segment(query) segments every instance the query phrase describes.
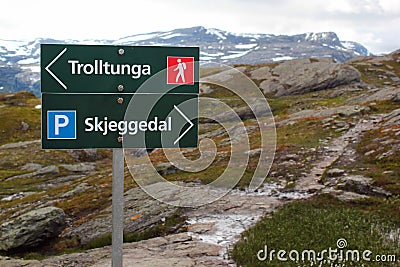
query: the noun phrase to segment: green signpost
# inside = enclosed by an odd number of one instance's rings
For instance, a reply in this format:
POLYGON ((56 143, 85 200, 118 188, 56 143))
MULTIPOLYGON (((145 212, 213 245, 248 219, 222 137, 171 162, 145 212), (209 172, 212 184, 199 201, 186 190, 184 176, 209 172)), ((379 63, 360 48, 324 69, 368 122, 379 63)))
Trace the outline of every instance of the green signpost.
POLYGON ((85 45, 41 44, 42 134, 42 149, 53 149, 113 148, 112 227, 112 267, 122 267, 123 220, 124 168, 124 159, 123 148, 166 148, 197 147, 198 137, 199 47, 164 47, 85 45))
POLYGON ((152 148, 197 147, 197 114, 198 106, 197 95, 193 94, 96 94, 65 94, 42 94, 42 115, 43 129, 48 129, 42 131, 42 146, 47 149, 64 148, 76 149, 89 148, 152 148), (73 118, 69 118, 67 114, 74 114, 73 118))
MULTIPOLYGON (((198 80, 199 76, 198 66, 199 58, 199 49, 195 47, 119 46, 93 45, 75 45, 41 44, 41 93, 116 93, 120 92, 129 93, 135 93, 140 86, 154 75, 161 72, 160 80, 165 82, 153 87, 149 87, 145 93, 189 93, 198 94, 199 88, 198 80), (186 76, 193 75, 192 82, 167 84, 168 71, 163 71, 168 68, 168 59, 170 59, 170 66, 178 66, 170 58, 193 58, 190 64, 186 63, 186 76)), ((169 67, 172 72, 174 67, 169 67)))
POLYGON ((199 49, 195 47, 169 47, 84 45, 41 44, 42 132, 42 147, 46 149, 107 148, 122 148, 197 147, 197 117, 198 113, 199 71, 199 49), (136 122, 141 130, 134 134, 117 129, 125 125, 133 127, 136 122), (169 127, 165 130, 163 127, 153 128, 155 117, 160 124, 170 112, 167 122, 169 127), (178 106, 190 100, 191 105, 178 106), (107 123, 110 128, 100 131, 107 123), (145 123, 151 126, 144 128, 145 123), (117 128, 113 127, 117 122, 117 128))

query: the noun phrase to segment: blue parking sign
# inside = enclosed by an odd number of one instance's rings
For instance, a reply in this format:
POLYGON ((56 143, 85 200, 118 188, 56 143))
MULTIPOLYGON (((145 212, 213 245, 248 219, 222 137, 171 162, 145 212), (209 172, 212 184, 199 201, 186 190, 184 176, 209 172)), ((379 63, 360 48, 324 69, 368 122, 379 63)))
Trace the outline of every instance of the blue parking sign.
POLYGON ((47 111, 47 139, 77 139, 76 132, 76 110, 63 110, 61 111, 47 111))

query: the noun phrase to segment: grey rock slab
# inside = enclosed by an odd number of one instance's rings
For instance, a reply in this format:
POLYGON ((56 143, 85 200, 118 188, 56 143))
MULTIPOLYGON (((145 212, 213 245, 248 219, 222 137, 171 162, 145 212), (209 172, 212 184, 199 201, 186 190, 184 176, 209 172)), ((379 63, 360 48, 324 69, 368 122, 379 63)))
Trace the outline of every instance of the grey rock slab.
POLYGON ((361 175, 352 175, 345 177, 341 178, 341 184, 338 184, 338 188, 345 191, 349 191, 354 192, 359 194, 368 195, 382 196, 386 197, 392 195, 388 192, 387 192, 381 188, 374 186, 373 185, 373 179, 368 177, 365 177, 361 175))
POLYGON ((36 171, 20 175, 10 177, 5 180, 8 180, 23 178, 29 178, 37 176, 45 175, 50 174, 57 174, 59 173, 59 169, 57 166, 53 165, 49 165, 36 170, 36 171))
MULTIPOLYGON (((170 216, 176 212, 179 208, 162 203, 148 195, 140 188, 133 188, 124 193, 124 199, 125 203, 124 218, 124 231, 128 232, 141 231, 154 225, 162 223, 162 220, 170 216), (131 220, 132 217, 139 214, 142 216, 135 220, 131 220)), ((105 234, 111 233, 111 222, 112 215, 110 206, 101 212, 101 214, 92 220, 85 222, 78 226, 71 228, 67 231, 66 235, 77 236, 80 238, 82 244, 86 244, 105 234)))
POLYGON ((295 59, 297 60, 286 61, 273 68, 271 72, 273 77, 270 81, 259 84, 265 93, 273 93, 278 96, 302 94, 315 91, 324 90, 350 84, 361 82, 361 75, 357 69, 348 65, 335 63, 329 60, 325 60, 295 59))
POLYGON ((94 188, 93 187, 86 183, 81 183, 73 189, 61 195, 61 197, 66 198, 71 197, 76 194, 86 191, 92 188, 94 188))
POLYGON ((61 167, 69 171, 76 172, 88 172, 95 171, 95 167, 96 168, 94 163, 80 163, 78 164, 66 164, 58 165, 61 167))
POLYGON ((272 76, 271 72, 270 74, 271 68, 267 66, 265 66, 256 69, 250 72, 250 78, 254 80, 263 80, 268 79, 272 77, 272 76))
POLYGON ((59 235, 66 225, 65 218, 65 214, 62 209, 54 207, 46 207, 25 213, 10 221, 4 222, 1 226, 0 249, 6 251, 19 248, 25 248, 34 247, 59 235))
POLYGON ((36 176, 48 174, 55 174, 59 173, 59 168, 57 166, 53 165, 49 165, 49 166, 44 167, 36 171, 34 176, 36 176))
POLYGON ((24 147, 34 144, 40 144, 41 142, 40 138, 39 140, 25 141, 18 142, 14 143, 5 144, 1 146, 0 145, 0 149, 13 149, 17 148, 24 147))
POLYGON ((33 163, 29 163, 25 164, 25 165, 21 167, 21 170, 36 171, 42 168, 42 165, 41 164, 33 163))
POLYGON ((345 172, 345 171, 340 169, 334 168, 332 169, 331 169, 327 171, 327 175, 330 177, 335 177, 342 176, 345 172))

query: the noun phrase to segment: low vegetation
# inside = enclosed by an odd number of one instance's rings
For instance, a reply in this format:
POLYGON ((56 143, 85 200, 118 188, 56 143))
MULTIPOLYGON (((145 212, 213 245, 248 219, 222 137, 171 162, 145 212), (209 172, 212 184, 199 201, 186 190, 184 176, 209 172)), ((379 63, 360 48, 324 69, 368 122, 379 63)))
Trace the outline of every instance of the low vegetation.
MULTIPOLYGON (((400 227, 398 199, 389 202, 378 199, 363 200, 350 203, 344 203, 329 195, 319 195, 311 199, 288 204, 259 221, 255 226, 243 233, 241 240, 236 243, 231 253, 232 258, 241 266, 309 266, 322 264, 322 266, 333 264, 347 264, 344 266, 382 266, 381 263, 368 262, 362 259, 362 252, 368 250, 372 251, 371 259, 375 260, 375 255, 394 255, 398 259, 400 252, 398 245, 399 237, 391 231, 400 227), (341 249, 346 255, 346 251, 357 249, 360 253, 360 261, 354 260, 349 256, 348 261, 332 261, 328 262, 309 260, 307 253, 302 261, 302 252, 312 250, 317 253, 330 248, 335 249, 339 254, 341 249), (289 254, 293 249, 300 253, 299 261, 290 261, 289 254), (285 250, 287 261, 278 260, 277 254, 279 250, 285 250), (261 261, 257 255, 261 249, 265 251, 267 245, 267 256, 264 260, 265 252, 260 252, 261 261), (338 246, 339 242, 345 242, 342 248, 338 246)), ((325 254, 324 260, 328 260, 328 254, 325 254)), ((388 267, 392 263, 385 263, 388 267)), ((295 254, 291 255, 296 258, 295 254)))

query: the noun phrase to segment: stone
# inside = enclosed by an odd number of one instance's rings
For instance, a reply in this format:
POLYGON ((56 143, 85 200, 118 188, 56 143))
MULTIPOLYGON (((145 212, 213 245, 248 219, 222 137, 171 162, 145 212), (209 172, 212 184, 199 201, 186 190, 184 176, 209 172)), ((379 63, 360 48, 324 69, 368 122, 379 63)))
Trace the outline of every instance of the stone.
POLYGON ((237 121, 237 117, 238 115, 241 120, 246 120, 248 119, 257 117, 258 118, 262 117, 271 116, 271 112, 268 108, 265 102, 255 102, 250 104, 250 106, 243 107, 235 109, 234 110, 235 112, 230 111, 224 112, 215 116, 215 120, 205 118, 201 120, 201 123, 212 123, 221 122, 219 123, 226 122, 233 122, 237 121))
POLYGON ((295 161, 299 160, 300 156, 299 158, 299 155, 295 154, 287 154, 283 156, 282 159, 283 160, 288 161, 290 160, 295 161))
POLYGON ((400 123, 400 109, 395 109, 397 110, 393 110, 392 112, 385 116, 385 121, 386 119, 385 126, 390 126, 395 125, 400 123))
POLYGON ((312 61, 308 59, 296 59, 298 60, 285 61, 271 70, 274 81, 275 80, 274 84, 260 84, 260 87, 264 86, 263 91, 275 92, 277 96, 302 94, 315 91, 324 90, 337 87, 343 85, 347 85, 361 82, 361 75, 357 69, 348 65, 335 63, 333 61, 325 60, 320 60, 312 61))
POLYGON ((53 165, 49 165, 49 166, 44 167, 36 171, 34 176, 36 176, 48 174, 58 174, 59 172, 59 168, 57 166, 53 165))
POLYGON ((250 72, 250 78, 253 80, 263 80, 267 79, 271 77, 271 73, 270 72, 271 68, 267 66, 263 66, 265 67, 258 68, 250 72))
POLYGON ((75 150, 69 151, 69 154, 75 159, 82 162, 90 162, 98 160, 103 158, 106 156, 102 153, 99 153, 97 149, 84 149, 82 150, 75 150))
POLYGON ((352 192, 346 192, 346 191, 340 194, 335 195, 336 197, 337 198, 342 201, 351 201, 367 198, 369 197, 361 194, 360 194, 352 192))
POLYGON ((215 222, 210 222, 212 223, 197 223, 190 225, 187 227, 189 232, 200 234, 204 234, 204 233, 212 231, 215 225, 215 222))
POLYGON ((146 148, 131 148, 133 149, 129 149, 130 156, 131 154, 133 157, 137 157, 137 158, 145 156, 149 153, 148 152, 146 148))
POLYGON ((344 116, 344 117, 360 115, 361 113, 364 109, 363 107, 355 106, 342 106, 337 109, 337 114, 340 116, 344 116))
POLYGON ((12 149, 24 147, 29 146, 35 144, 40 144, 41 142, 40 138, 39 140, 28 141, 24 141, 13 143, 5 144, 1 146, 0 145, 0 149, 12 149))
POLYGON ((205 84, 200 84, 199 89, 200 93, 199 91, 200 95, 204 95, 212 93, 215 90, 213 89, 209 86, 205 84))
MULTIPOLYGON (((59 173, 59 169, 57 166, 53 165, 49 165, 38 169, 36 171, 20 175, 14 176, 11 177, 6 180, 9 180, 21 178, 29 178, 37 176, 45 175, 50 174, 57 174, 59 173)), ((30 167, 29 165, 27 166, 32 168, 36 167, 40 167, 39 166, 31 165, 30 167)))
POLYGON ((335 169, 331 169, 327 171, 327 175, 330 177, 337 177, 342 176, 345 172, 345 171, 340 169, 334 168, 335 169))
POLYGON ((29 163, 25 164, 25 165, 21 167, 21 170, 36 171, 42 168, 42 165, 35 163, 29 163))
POLYGON ((92 188, 94 188, 93 187, 86 183, 82 183, 78 185, 78 186, 71 190, 61 195, 61 197, 66 198, 72 197, 74 195, 88 190, 92 188))
POLYGON ((248 157, 256 156, 260 155, 260 154, 262 150, 261 148, 259 148, 251 150, 244 152, 250 156, 248 157))
POLYGON ((341 178, 341 182, 342 183, 338 184, 338 189, 354 192, 359 194, 366 195, 380 196, 387 197, 391 195, 389 192, 387 192, 381 188, 373 186, 372 184, 373 182, 372 178, 365 177, 361 175, 352 175, 345 177, 341 178))
POLYGON ((330 117, 323 119, 321 122, 324 124, 326 124, 333 121, 334 119, 331 117, 330 117))
POLYGON ((398 76, 394 77, 391 77, 392 82, 399 83, 400 81, 400 77, 396 77, 398 76))
POLYGON ((346 127, 348 124, 346 122, 342 121, 336 121, 334 122, 335 126, 339 127, 343 128, 341 127, 346 127))
POLYGON ((280 83, 278 79, 274 78, 271 79, 262 81, 259 86, 261 90, 262 90, 264 94, 274 94, 280 91, 284 91, 285 89, 285 87, 281 84, 280 83))
POLYGON ((399 92, 395 94, 392 99, 393 102, 400 102, 400 92, 399 92))
POLYGON ((66 226, 65 215, 64 211, 62 209, 55 207, 46 207, 31 211, 21 215, 16 218, 6 222, 1 225, 0 250, 8 251, 23 248, 29 248, 37 246, 58 236, 66 226))
POLYGON ((23 121, 21 123, 21 130, 23 131, 27 131, 30 127, 31 126, 27 123, 23 121))
POLYGON ((368 156, 376 152, 375 150, 372 150, 367 152, 363 155, 365 156, 368 156))
POLYGON ((11 201, 15 199, 22 198, 25 196, 24 192, 20 192, 16 193, 12 195, 2 198, 1 201, 11 201))
POLYGON ((94 171, 95 169, 95 165, 92 163, 81 163, 77 164, 69 164, 71 165, 63 164, 59 166, 69 171, 76 172, 87 172, 94 171))
POLYGON ((344 126, 346 127, 339 128, 334 131, 337 133, 343 132, 349 129, 349 126, 344 126))
POLYGON ((167 175, 174 174, 178 171, 177 170, 176 166, 175 166, 168 162, 164 163, 161 163, 156 166, 155 167, 157 171, 160 175, 167 175))

